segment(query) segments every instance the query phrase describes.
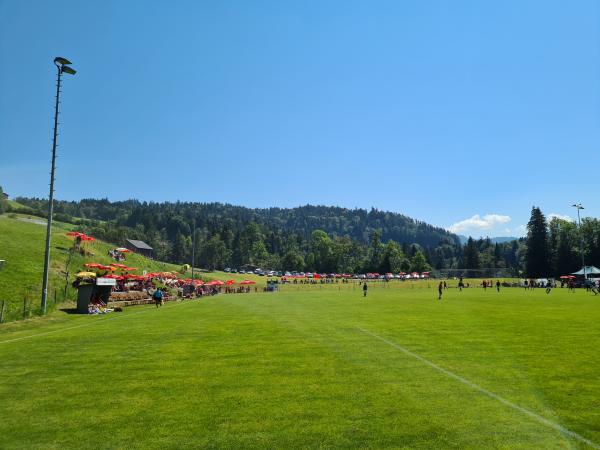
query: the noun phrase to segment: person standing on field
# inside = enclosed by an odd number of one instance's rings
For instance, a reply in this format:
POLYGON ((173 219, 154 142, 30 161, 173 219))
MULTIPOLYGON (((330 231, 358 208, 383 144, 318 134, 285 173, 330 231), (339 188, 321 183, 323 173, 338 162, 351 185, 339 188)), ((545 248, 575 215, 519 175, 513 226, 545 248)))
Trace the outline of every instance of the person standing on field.
POLYGON ((500 287, 501 285, 499 280, 497 280, 496 285, 497 291, 500 292, 500 287))
POLYGON ((157 308, 163 305, 163 294, 161 289, 159 288, 157 288, 153 294, 153 298, 155 302, 157 308))
POLYGON ((438 294, 439 292, 438 300, 440 300, 442 299, 443 287, 443 283, 441 280, 438 286, 438 294))
POLYGON ((364 282, 363 287, 363 297, 366 297, 367 295, 368 287, 366 282, 364 282))

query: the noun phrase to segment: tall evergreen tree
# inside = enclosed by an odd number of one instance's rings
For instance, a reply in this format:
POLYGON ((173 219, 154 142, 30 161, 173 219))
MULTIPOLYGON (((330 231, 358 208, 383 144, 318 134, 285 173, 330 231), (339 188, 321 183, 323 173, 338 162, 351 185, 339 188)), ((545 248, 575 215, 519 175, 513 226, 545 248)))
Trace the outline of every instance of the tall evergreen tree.
POLYGON ((481 269, 481 262, 479 250, 476 241, 470 236, 464 248, 464 264, 467 269, 471 269, 467 274, 467 276, 478 276, 478 273, 476 269, 481 269))
POLYGON ((525 272, 528 277, 534 278, 548 276, 550 273, 549 261, 548 240, 547 225, 545 216, 538 207, 532 207, 531 216, 527 226, 528 230, 527 239, 526 262, 525 272))

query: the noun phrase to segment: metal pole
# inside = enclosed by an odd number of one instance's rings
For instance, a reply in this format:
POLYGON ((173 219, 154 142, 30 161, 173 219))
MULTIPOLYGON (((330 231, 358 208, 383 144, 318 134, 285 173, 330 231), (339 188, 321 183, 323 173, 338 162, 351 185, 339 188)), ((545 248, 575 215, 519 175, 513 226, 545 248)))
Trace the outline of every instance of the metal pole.
POLYGON ((584 273, 584 280, 588 281, 587 280, 587 276, 585 263, 584 252, 584 241, 582 227, 581 229, 580 210, 581 208, 577 207, 578 215, 578 223, 580 235, 580 246, 582 262, 582 265, 584 273))
POLYGON ((61 78, 62 72, 61 67, 57 66, 57 84, 55 110, 54 124, 53 143, 51 165, 48 211, 46 238, 43 283, 41 306, 42 312, 44 315, 46 313, 48 282, 50 256, 51 234, 53 211, 54 182, 55 176, 55 167, 57 140, 57 133, 59 109, 59 101, 61 82, 61 78))
POLYGON ((193 224, 193 234, 192 239, 193 243, 192 250, 192 280, 194 280, 194 275, 195 257, 195 246, 196 238, 195 227, 196 229, 195 223, 195 219, 194 217, 193 224))

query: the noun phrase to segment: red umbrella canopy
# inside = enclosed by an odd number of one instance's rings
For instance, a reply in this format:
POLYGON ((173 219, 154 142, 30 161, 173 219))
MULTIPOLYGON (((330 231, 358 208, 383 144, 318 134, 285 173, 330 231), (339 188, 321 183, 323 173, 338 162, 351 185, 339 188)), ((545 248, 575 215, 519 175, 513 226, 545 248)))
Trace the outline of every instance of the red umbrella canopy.
POLYGON ((577 277, 573 275, 572 275, 564 275, 559 278, 561 279, 573 279, 577 277))
POLYGON ((240 282, 241 285, 245 285, 256 284, 256 282, 251 280, 244 280, 240 282))
POLYGON ((100 270, 104 270, 109 271, 116 270, 116 268, 115 267, 107 266, 97 263, 87 263, 83 266, 90 268, 94 268, 100 270))
POLYGON ((110 265, 114 267, 116 267, 124 269, 128 268, 128 266, 122 264, 116 263, 111 263, 110 265))
POLYGON ((75 237, 77 238, 78 237, 83 241, 93 241, 95 240, 93 237, 85 235, 84 233, 73 231, 65 233, 68 236, 75 237))
POLYGON ((233 280, 227 280, 226 283, 228 285, 232 285, 236 282, 233 280))
POLYGON ((126 278, 123 276, 112 274, 108 274, 106 275, 105 275, 101 278, 109 278, 119 280, 123 280, 126 278))

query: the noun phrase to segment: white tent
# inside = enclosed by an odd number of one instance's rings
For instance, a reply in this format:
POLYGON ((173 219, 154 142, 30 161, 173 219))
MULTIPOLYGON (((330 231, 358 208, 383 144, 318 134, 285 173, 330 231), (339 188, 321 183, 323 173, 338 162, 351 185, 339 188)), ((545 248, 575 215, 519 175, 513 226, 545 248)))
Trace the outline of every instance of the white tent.
POLYGON ((572 273, 572 275, 600 275, 600 269, 594 266, 585 266, 585 270, 584 272, 584 268, 576 272, 572 273))

